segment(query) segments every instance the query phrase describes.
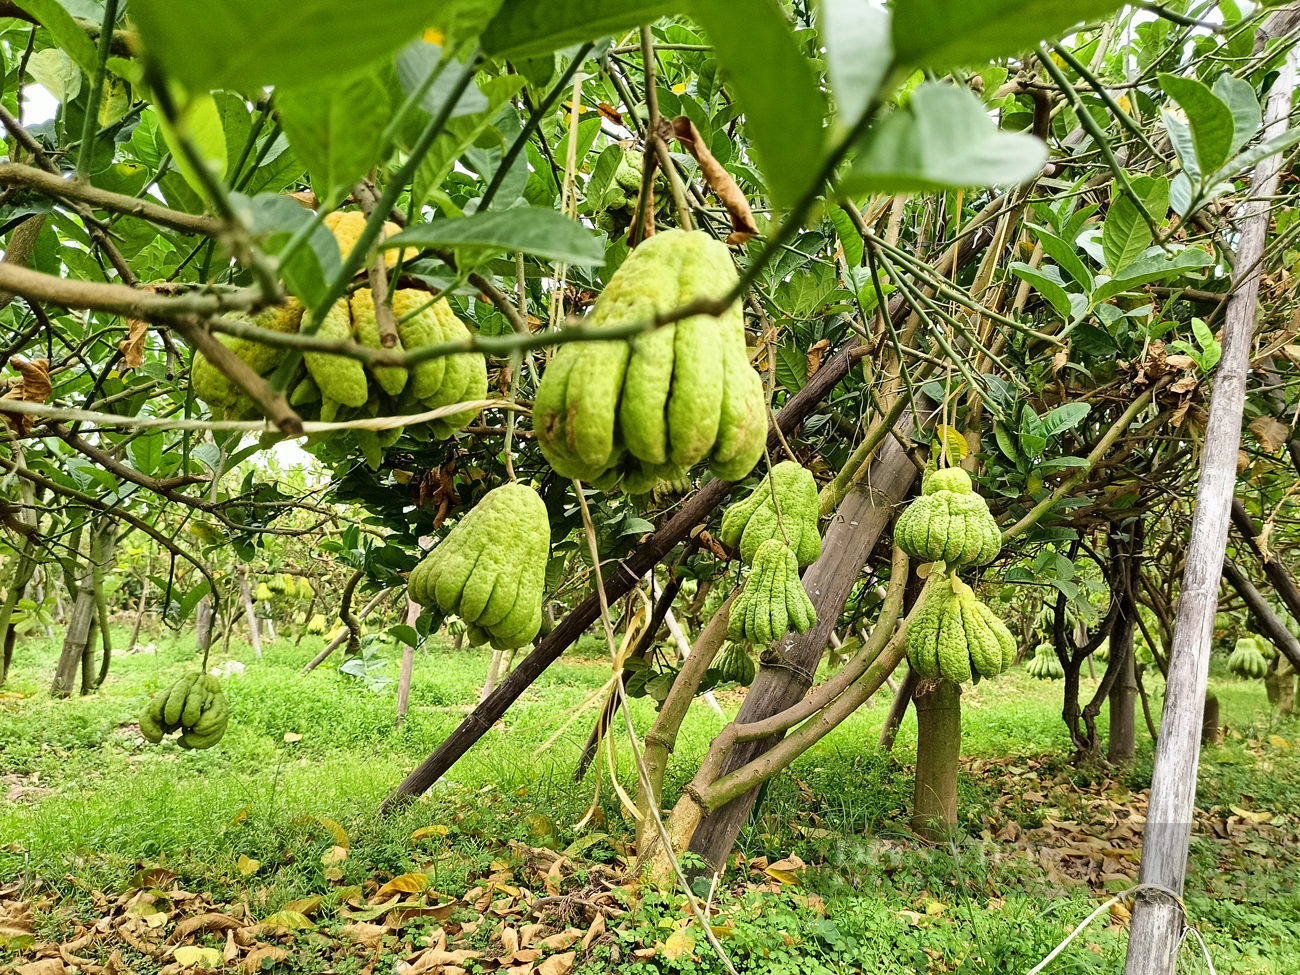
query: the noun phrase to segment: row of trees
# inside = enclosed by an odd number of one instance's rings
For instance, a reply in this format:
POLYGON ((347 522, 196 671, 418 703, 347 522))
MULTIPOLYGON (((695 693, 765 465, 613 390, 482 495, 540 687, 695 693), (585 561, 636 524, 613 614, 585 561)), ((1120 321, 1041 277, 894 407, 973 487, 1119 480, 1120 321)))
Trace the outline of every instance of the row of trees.
MULTIPOLYGON (((401 585, 426 548, 494 485, 517 478, 538 488, 552 520, 547 596, 555 624, 389 801, 420 794, 459 759, 543 670, 604 616, 608 635, 648 647, 667 616, 699 620, 689 658, 644 653, 659 711, 638 752, 639 850, 667 875, 686 848, 720 870, 762 785, 862 704, 903 662, 903 629, 926 592, 919 572, 888 540, 930 454, 962 459, 1000 522, 1004 551, 976 584, 1022 620, 1043 615, 1066 675, 1064 717, 1080 756, 1100 757, 1099 708, 1111 701, 1110 759, 1131 758, 1142 675, 1133 650, 1139 636, 1167 681, 1150 822, 1189 822, 1209 644, 1222 580, 1289 661, 1300 658, 1277 607, 1300 619, 1300 599, 1286 566, 1295 549, 1296 379, 1293 87, 1296 8, 1242 10, 1227 0, 1128 9, 1111 2, 896 2, 889 12, 860 0, 544 4, 540 0, 392 2, 359 30, 351 15, 320 4, 309 23, 224 2, 188 6, 133 0, 127 21, 108 0, 97 24, 56 3, 19 3, 0 27, 10 78, 0 97, 11 162, 1 165, 5 358, 18 371, 3 404, 11 429, 2 455, 15 596, 37 570, 62 576, 71 604, 61 687, 71 688, 103 606, 95 571, 127 532, 155 547, 182 627, 208 604, 227 630, 247 598, 229 555, 258 567, 282 544, 285 564, 318 580, 328 558, 351 651, 359 649, 355 599, 401 585), (737 487, 698 471, 643 496, 583 489, 550 471, 523 419, 556 344, 592 338, 578 322, 636 242, 666 225, 705 231, 732 245, 749 345, 772 411, 768 455, 796 460, 818 478, 824 554, 803 576, 819 623, 760 649, 757 679, 660 829, 665 775, 687 704, 708 684, 737 578, 716 535, 720 507, 737 487), (400 367, 470 348, 488 356, 490 397, 461 436, 430 440, 413 424, 384 448, 352 431, 391 427, 382 414, 322 423, 290 400, 303 352, 400 367), (469 340, 410 352, 313 334, 337 299, 360 285, 441 294, 472 328, 469 340), (329 482, 309 491, 254 461, 273 441, 305 435, 329 482), (208 413, 188 382, 197 349, 264 420, 208 413), (248 322, 293 295, 306 309, 300 333, 281 334, 248 322), (17 108, 34 80, 61 102, 53 121, 24 128, 17 108), (322 223, 336 209, 359 210, 365 228, 345 255, 322 223), (261 375, 222 344, 233 336, 277 349, 278 365, 261 375), (861 633, 832 679, 813 685, 828 644, 861 633), (1080 673, 1104 640, 1110 651, 1095 695, 1082 701, 1080 673), (386 221, 404 227, 392 266, 377 256, 386 221)), ((950 682, 899 681, 920 717, 917 828, 939 833, 954 822, 959 695, 950 682)), ((1179 916, 1154 894, 1135 913, 1133 971, 1154 971, 1179 916)), ((1186 834, 1148 836, 1143 879, 1181 890, 1186 834)), ((630 337, 702 309, 691 307, 629 324, 630 337)), ((413 646, 439 622, 427 613, 399 632, 413 646)), ((603 710, 611 738, 621 682, 603 710)))

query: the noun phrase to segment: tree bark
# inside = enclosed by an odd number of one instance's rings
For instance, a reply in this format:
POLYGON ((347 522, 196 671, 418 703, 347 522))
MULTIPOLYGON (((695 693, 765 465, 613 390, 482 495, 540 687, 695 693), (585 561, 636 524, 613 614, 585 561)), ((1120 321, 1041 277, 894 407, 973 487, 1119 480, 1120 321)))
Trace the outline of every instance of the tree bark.
MULTIPOLYGON (((895 438, 886 439, 875 462, 838 508, 824 539, 821 557, 807 571, 803 581, 817 612, 817 623, 805 634, 787 637, 763 652, 758 674, 735 720, 739 723, 751 723, 782 712, 802 699, 810 687, 830 632, 834 628, 861 571, 893 517, 894 509, 906 496, 918 473, 914 462, 895 438)), ((690 850, 704 859, 710 872, 720 871, 757 797, 757 788, 703 817, 691 841, 690 850)), ((718 775, 723 776, 772 748, 783 736, 775 736, 757 741, 741 743, 732 748, 718 775)), ((910 421, 904 418, 899 427, 906 429, 910 421)))
POLYGON ((1108 761, 1117 764, 1127 764, 1134 759, 1136 752, 1136 713, 1137 685, 1134 654, 1134 619, 1122 615, 1112 630, 1110 641, 1110 654, 1121 654, 1120 674, 1112 687, 1109 699, 1109 724, 1108 761))
POLYGON ((918 747, 911 826, 914 833, 928 842, 944 842, 953 835, 958 820, 957 781, 961 743, 960 685, 952 680, 942 679, 919 681, 914 698, 918 724, 918 747))
MULTIPOLYGON (((1180 901, 1184 885, 1197 780, 1202 712, 1207 683, 1211 640, 1227 539, 1228 519, 1234 492, 1250 353, 1271 206, 1283 160, 1277 155, 1258 164, 1244 218, 1236 267, 1243 269, 1244 279, 1237 281, 1228 302, 1221 340, 1223 352, 1215 377, 1202 451, 1202 461, 1170 654, 1165 705, 1157 747, 1143 845, 1139 882, 1161 886, 1170 893, 1151 890, 1139 894, 1134 904, 1125 969, 1126 975, 1174 975, 1185 919, 1180 901)), ((1269 97, 1263 138, 1274 138, 1286 131, 1295 80, 1295 55, 1291 51, 1269 97)))
POLYGON ((891 752, 899 729, 914 695, 919 679, 916 672, 909 669, 901 685, 897 688, 894 699, 881 732, 878 744, 879 749, 884 752, 891 752))
POLYGON ((127 653, 135 649, 143 619, 147 609, 150 583, 151 560, 146 565, 137 611, 133 625, 131 635, 127 645, 127 653))
POLYGON ((206 654, 210 650, 214 620, 214 610, 212 594, 207 594, 199 602, 196 613, 196 636, 197 648, 201 656, 206 654))
MULTIPOLYGON (((349 639, 347 630, 333 640, 311 661, 302 669, 301 674, 307 674, 318 666, 340 646, 349 639)), ((376 594, 361 611, 356 619, 364 621, 379 604, 395 587, 389 587, 376 594)))
POLYGON ((50 692, 52 697, 65 698, 72 695, 89 641, 92 623, 95 617, 95 603, 90 571, 88 566, 71 609, 62 651, 56 669, 50 692))
POLYGON ((13 576, 11 580, 4 604, 0 609, 0 634, 3 634, 3 649, 0 659, 0 687, 6 682, 12 660, 16 634, 11 624, 13 611, 22 598, 36 568, 36 562, 26 554, 30 548, 29 540, 24 539, 19 548, 19 553, 13 576))
POLYGON ((1207 692, 1203 705, 1200 742, 1203 747, 1216 745, 1219 740, 1219 733, 1220 709, 1217 697, 1211 692, 1207 692))

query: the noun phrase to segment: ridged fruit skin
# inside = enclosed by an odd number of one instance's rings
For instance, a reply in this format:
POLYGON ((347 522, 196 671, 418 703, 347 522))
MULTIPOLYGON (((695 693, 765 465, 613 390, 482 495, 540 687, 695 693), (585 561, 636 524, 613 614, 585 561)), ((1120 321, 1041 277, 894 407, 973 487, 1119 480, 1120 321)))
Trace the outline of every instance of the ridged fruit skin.
MULTIPOLYGON (((371 290, 363 287, 352 295, 350 306, 353 335, 359 344, 378 350, 383 348, 379 332, 376 311, 371 290)), ((370 371, 378 384, 390 396, 396 397, 401 394, 408 381, 408 370, 403 368, 373 366, 370 371)), ((405 350, 400 340, 389 350, 400 355, 405 350)))
POLYGON ((1065 678, 1065 671, 1053 646, 1049 644, 1041 644, 1035 649, 1035 654, 1026 665, 1026 670, 1029 675, 1041 680, 1059 680, 1065 678))
POLYGON ((545 505, 534 490, 519 483, 507 483, 488 493, 417 566, 408 579, 409 598, 422 605, 437 605, 445 614, 455 614, 466 623, 471 645, 488 641, 497 649, 513 649, 531 642, 540 630, 546 570, 550 547, 550 524, 545 505))
POLYGON ((140 715, 139 722, 142 735, 150 742, 160 743, 164 736, 180 729, 182 734, 178 742, 185 749, 201 749, 211 747, 222 739, 228 724, 229 713, 226 699, 217 678, 207 674, 187 673, 151 698, 140 715))
POLYGON ((744 587, 732 604, 728 626, 728 635, 733 641, 751 644, 768 644, 781 638, 791 629, 802 634, 817 622, 816 612, 799 577, 797 558, 794 551, 778 537, 763 542, 755 553, 752 570, 744 587))
POLYGON ((750 686, 756 675, 756 667, 750 654, 739 643, 729 642, 713 661, 712 669, 717 670, 722 682, 733 682, 742 686, 750 686))
MULTIPOLYGON (((749 363, 739 302, 718 316, 694 315, 629 339, 575 343, 561 347, 544 372, 534 405, 534 427, 545 458, 560 475, 640 493, 653 489, 655 478, 672 479, 696 463, 709 460, 715 476, 738 479, 747 475, 762 454, 767 428, 761 381, 749 363)), ((699 298, 722 298, 738 281, 727 247, 705 233, 667 229, 635 248, 609 281, 586 324, 591 328, 614 327, 640 322, 699 298)))
POLYGON ((943 561, 951 567, 988 564, 1001 551, 1001 533, 983 498, 973 492, 968 474, 959 468, 949 468, 931 473, 926 479, 921 496, 914 500, 896 522, 894 536, 900 547, 910 556, 925 562, 943 561))
MULTIPOLYGON (((304 360, 307 370, 325 398, 348 407, 362 407, 369 397, 369 389, 365 370, 361 363, 353 359, 322 353, 304 353, 304 360)), ((323 339, 348 340, 354 338, 348 301, 341 298, 325 316, 316 335, 323 339)))
MULTIPOLYGON (((210 363, 200 351, 193 356, 191 383, 196 397, 206 404, 214 415, 243 416, 256 409, 241 388, 210 363)), ((258 375, 266 375, 278 365, 283 355, 283 349, 228 335, 219 335, 218 339, 258 375)), ((297 299, 291 297, 283 304, 263 311, 251 319, 251 324, 284 334, 296 334, 299 330, 304 308, 297 299)))
MULTIPOLYGON (((457 403, 485 399, 487 391, 487 373, 485 355, 475 352, 467 352, 444 357, 444 374, 437 391, 422 401, 425 408, 431 410, 457 403)), ((470 339, 470 332, 466 326, 455 314, 446 300, 442 299, 434 304, 429 311, 441 330, 441 341, 463 341, 470 339)), ((477 408, 470 408, 431 422, 432 431, 437 438, 446 439, 470 424, 478 412, 477 408)))
POLYGON ((818 529, 819 510, 816 482, 811 472, 790 460, 774 466, 757 488, 741 501, 730 506, 724 514, 721 525, 720 538, 724 544, 739 550, 743 562, 750 565, 760 545, 771 538, 787 538, 796 555, 799 567, 811 565, 821 554, 821 539, 818 529), (775 504, 772 494, 774 484, 776 493, 775 504), (776 517, 778 505, 781 518, 776 517))
POLYGON ((909 623, 906 636, 906 651, 910 666, 923 678, 934 679, 945 678, 959 683, 997 676, 1013 663, 1016 653, 1015 639, 1003 621, 974 595, 970 587, 954 576, 947 576, 935 583, 916 617, 909 623))
MULTIPOLYGON (((333 234, 339 247, 341 257, 347 259, 367 222, 366 216, 359 211, 336 211, 324 217, 324 224, 333 234)), ((402 230, 396 223, 386 221, 383 229, 385 237, 393 237, 402 230)), ((385 251, 385 266, 394 267, 398 258, 398 250, 385 251)), ((407 261, 416 260, 419 250, 408 248, 403 251, 403 259, 407 261)))
POLYGON ((1240 677, 1250 679, 1256 679, 1265 677, 1268 670, 1268 664, 1255 638, 1249 637, 1242 637, 1237 640, 1233 653, 1229 656, 1228 667, 1230 672, 1240 677))

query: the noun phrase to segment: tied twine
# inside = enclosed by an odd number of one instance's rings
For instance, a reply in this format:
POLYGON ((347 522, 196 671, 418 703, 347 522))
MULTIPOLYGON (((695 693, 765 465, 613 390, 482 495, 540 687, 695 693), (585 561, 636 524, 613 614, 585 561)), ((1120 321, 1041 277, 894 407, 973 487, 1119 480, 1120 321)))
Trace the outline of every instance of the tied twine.
POLYGON ((1146 882, 1142 882, 1117 894, 1097 908, 1074 929, 1062 942, 1026 975, 1038 975, 1081 933, 1102 913, 1108 911, 1111 906, 1143 892, 1153 892, 1167 896, 1176 903, 1182 916, 1184 925, 1183 931, 1175 950, 1175 956, 1189 936, 1194 936, 1199 944, 1205 961, 1211 975, 1217 975, 1205 942, 1195 927, 1190 924, 1186 905, 1181 896, 1173 890, 1161 884, 1146 882))

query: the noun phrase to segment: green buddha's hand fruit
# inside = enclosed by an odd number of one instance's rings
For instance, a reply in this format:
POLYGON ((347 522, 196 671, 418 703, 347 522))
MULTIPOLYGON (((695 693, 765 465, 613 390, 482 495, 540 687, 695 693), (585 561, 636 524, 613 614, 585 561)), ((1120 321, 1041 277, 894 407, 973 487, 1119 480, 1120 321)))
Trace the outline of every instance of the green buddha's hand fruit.
POLYGON ((723 517, 720 538, 723 543, 740 551, 742 562, 751 563, 760 545, 769 539, 787 537, 801 567, 813 564, 821 554, 821 540, 818 530, 819 511, 816 483, 813 474, 794 462, 779 463, 748 497, 730 506, 723 517), (772 493, 774 484, 776 492, 775 504, 772 493), (780 519, 776 516, 778 504, 780 509, 780 519))
POLYGON ((998 616, 977 598, 969 586, 953 575, 937 580, 916 617, 907 627, 906 650, 910 666, 923 678, 944 678, 959 682, 994 677, 1008 668, 1015 659, 1016 643, 1010 631, 998 616))
MULTIPOLYGON (((630 340, 576 343, 561 348, 544 372, 534 405, 534 428, 546 460, 561 475, 592 481, 617 468, 614 483, 633 493, 650 489, 649 476, 659 469, 682 470, 708 458, 716 475, 737 479, 746 475, 760 457, 767 432, 761 382, 749 364, 739 303, 718 315, 698 315, 649 331, 630 340), (620 465, 626 455, 638 463, 620 465)), ((587 324, 594 329, 640 323, 699 298, 723 298, 738 281, 727 247, 704 233, 667 230, 643 242, 624 261, 598 300, 587 324)))
POLYGON ((1065 671, 1053 646, 1049 644, 1041 644, 1036 648, 1034 657, 1029 660, 1026 669, 1029 675, 1041 680, 1059 680, 1065 678, 1065 671))
POLYGON ((767 644, 779 639, 792 629, 799 633, 806 632, 816 621, 816 612, 798 575, 798 561, 794 551, 777 537, 762 543, 754 555, 752 571, 743 589, 733 602, 730 612, 728 634, 733 641, 754 644, 767 644))
POLYGON ((1228 669, 1234 674, 1240 677, 1251 679, 1263 678, 1267 674, 1268 664, 1253 638, 1243 637, 1238 640, 1234 650, 1228 661, 1228 669))
POLYGON ((712 669, 717 671, 722 682, 733 682, 742 686, 750 686, 756 675, 756 667, 749 653, 739 643, 729 642, 713 661, 712 669))
MULTIPOLYGON (((378 350, 383 348, 371 289, 360 289, 353 294, 351 301, 351 314, 353 334, 359 344, 378 350)), ((371 373, 381 388, 390 396, 398 396, 405 387, 408 380, 408 370, 398 367, 372 366, 371 373)), ((389 351, 400 354, 405 351, 400 340, 389 351)))
POLYGON ((140 716, 139 722, 142 735, 150 742, 159 743, 165 735, 180 729, 183 733, 178 743, 185 748, 203 749, 216 744, 223 736, 228 723, 228 708, 218 680, 210 675, 191 673, 183 676, 163 690, 153 696, 140 716))
MULTIPOLYGON (((200 352, 195 352, 191 380, 195 395, 215 413, 241 415, 254 408, 240 387, 229 379, 200 352)), ((217 338, 258 375, 265 375, 278 365, 283 355, 281 348, 227 335, 222 335, 217 338)), ((296 298, 289 298, 285 304, 267 309, 251 319, 252 324, 269 330, 286 334, 298 333, 304 309, 296 298)))
POLYGON ((922 495, 914 500, 898 519, 895 528, 895 539, 906 554, 925 562, 943 561, 950 566, 986 564, 996 557, 1001 548, 1001 532, 989 512, 987 502, 972 490, 969 474, 959 468, 946 468, 926 477, 922 495))
POLYGON ((482 634, 496 649, 514 649, 532 641, 540 630, 545 573, 550 547, 550 527, 545 505, 533 489, 517 483, 508 483, 491 491, 448 534, 412 572, 407 584, 410 598, 423 605, 437 604, 444 613, 458 615, 467 625, 471 642, 482 634))

